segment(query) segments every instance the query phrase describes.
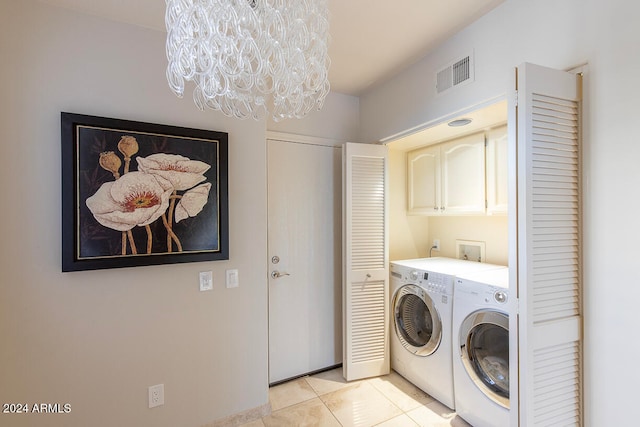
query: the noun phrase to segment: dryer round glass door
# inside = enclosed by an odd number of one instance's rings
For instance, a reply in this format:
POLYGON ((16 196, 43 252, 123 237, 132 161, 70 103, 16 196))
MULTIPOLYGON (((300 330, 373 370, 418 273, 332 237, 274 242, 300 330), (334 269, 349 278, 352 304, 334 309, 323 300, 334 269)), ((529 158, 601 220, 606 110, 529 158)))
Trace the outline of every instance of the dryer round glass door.
POLYGON ((437 350, 442 338, 442 326, 439 314, 434 306, 433 301, 424 289, 415 285, 404 285, 396 291, 393 300, 394 321, 396 334, 403 346, 409 351, 420 356, 428 356, 437 350))
POLYGON ((500 312, 481 310, 470 314, 462 323, 459 336, 462 362, 467 372, 473 381, 487 397, 505 408, 509 408, 509 340, 508 315, 500 312))

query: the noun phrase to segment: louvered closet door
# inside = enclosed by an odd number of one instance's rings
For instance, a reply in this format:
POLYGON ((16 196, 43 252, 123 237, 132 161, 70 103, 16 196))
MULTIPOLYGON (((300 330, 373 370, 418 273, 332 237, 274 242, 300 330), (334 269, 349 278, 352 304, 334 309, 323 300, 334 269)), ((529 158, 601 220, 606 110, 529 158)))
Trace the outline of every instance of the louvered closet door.
MULTIPOLYGON (((518 318, 520 426, 555 426, 582 425, 582 304, 581 243, 580 76, 529 64, 525 64, 517 68, 518 93, 517 120, 517 165, 518 187, 517 211, 518 233, 518 280, 519 314, 518 318)), ((519 407, 512 402, 511 408, 519 407)))
POLYGON ((344 339, 343 376, 349 381, 367 377, 388 374, 390 370, 388 326, 388 284, 389 280, 388 263, 388 247, 387 146, 349 143, 343 147, 343 214, 343 273, 343 335, 344 339))

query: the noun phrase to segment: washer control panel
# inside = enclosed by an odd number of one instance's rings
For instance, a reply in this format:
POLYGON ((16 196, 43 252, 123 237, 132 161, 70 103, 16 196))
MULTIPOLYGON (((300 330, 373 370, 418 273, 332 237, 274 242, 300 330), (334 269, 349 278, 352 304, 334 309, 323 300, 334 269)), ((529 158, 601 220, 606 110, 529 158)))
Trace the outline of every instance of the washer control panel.
POLYGON ((453 291, 453 276, 438 273, 416 270, 409 271, 405 280, 412 282, 419 285, 427 291, 433 293, 451 295, 453 291))

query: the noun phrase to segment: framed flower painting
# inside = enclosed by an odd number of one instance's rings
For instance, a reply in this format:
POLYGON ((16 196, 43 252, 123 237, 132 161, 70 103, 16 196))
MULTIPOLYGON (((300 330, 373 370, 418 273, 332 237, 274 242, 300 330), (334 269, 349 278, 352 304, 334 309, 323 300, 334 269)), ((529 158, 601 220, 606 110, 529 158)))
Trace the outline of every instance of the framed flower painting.
POLYGON ((186 128, 62 112, 61 117, 62 145, 62 272, 228 259, 228 133, 186 128))

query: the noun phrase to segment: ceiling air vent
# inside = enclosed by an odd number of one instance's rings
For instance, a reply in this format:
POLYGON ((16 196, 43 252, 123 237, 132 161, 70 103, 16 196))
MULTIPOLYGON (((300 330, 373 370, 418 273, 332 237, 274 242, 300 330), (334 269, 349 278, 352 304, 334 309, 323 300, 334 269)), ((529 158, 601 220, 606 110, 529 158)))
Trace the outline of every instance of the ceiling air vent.
POLYGON ((436 89, 438 94, 464 83, 468 83, 474 80, 473 54, 470 54, 454 61, 443 68, 436 73, 436 89))

